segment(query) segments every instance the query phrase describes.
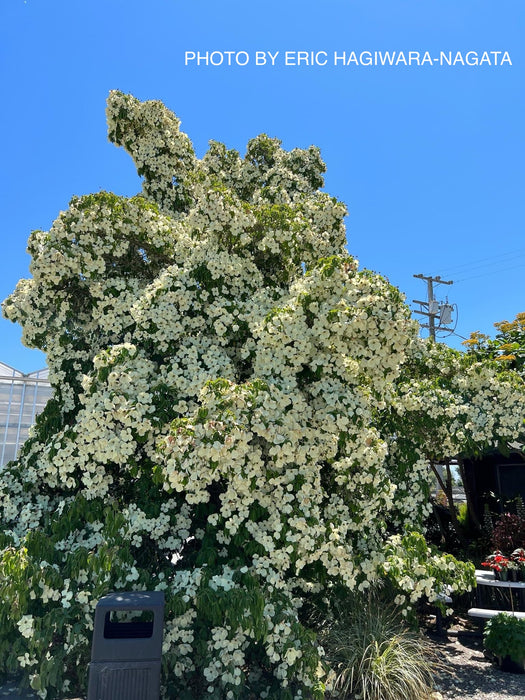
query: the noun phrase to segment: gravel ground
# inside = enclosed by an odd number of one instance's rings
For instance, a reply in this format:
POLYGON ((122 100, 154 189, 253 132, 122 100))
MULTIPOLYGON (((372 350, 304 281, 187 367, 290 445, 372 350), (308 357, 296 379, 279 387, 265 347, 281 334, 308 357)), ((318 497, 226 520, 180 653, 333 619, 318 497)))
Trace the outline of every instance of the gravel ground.
POLYGON ((437 653, 444 666, 444 670, 440 672, 436 680, 436 692, 433 700, 525 700, 525 674, 518 674, 500 671, 496 664, 484 656, 481 637, 475 638, 465 634, 465 625, 462 623, 451 631, 459 633, 457 637, 450 636, 446 638, 434 638, 437 653))

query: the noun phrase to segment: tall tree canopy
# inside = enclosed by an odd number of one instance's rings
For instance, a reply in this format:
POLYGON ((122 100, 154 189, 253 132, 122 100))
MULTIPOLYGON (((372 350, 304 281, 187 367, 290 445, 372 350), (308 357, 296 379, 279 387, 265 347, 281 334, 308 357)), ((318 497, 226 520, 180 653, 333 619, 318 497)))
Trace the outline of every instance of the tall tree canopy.
MULTIPOLYGON (((461 590, 473 581, 470 567, 431 553, 419 532, 429 506, 428 449, 449 428, 447 448, 455 448, 466 418, 450 399, 459 388, 477 416, 467 436, 476 442, 494 440, 493 426, 486 423, 493 404, 474 397, 495 379, 472 369, 473 386, 422 341, 402 295, 382 277, 359 268, 345 249, 345 205, 322 191, 324 166, 317 148, 282 150, 279 140, 262 135, 249 142, 244 157, 214 141, 200 160, 175 116, 159 102, 142 102, 119 92, 110 93, 107 110, 110 140, 129 151, 143 180, 143 193, 128 199, 104 192, 74 198, 49 231, 30 234, 31 280, 22 280, 3 306, 5 317, 22 324, 25 344, 46 351, 54 393, 18 459, 0 473, 0 670, 22 667, 41 696, 84 686, 94 606, 101 595, 117 589, 162 589, 167 600, 163 659, 166 698, 300 698, 323 695, 320 649, 301 612, 306 599, 365 586, 380 576, 390 576, 405 602, 435 596, 445 579, 461 590)), ((504 412, 520 390, 504 381, 504 412)), ((497 428, 510 434, 516 426, 509 420, 497 428)))
POLYGON ((464 343, 469 353, 480 359, 490 358, 516 370, 523 375, 525 368, 525 311, 517 314, 514 320, 510 322, 506 320, 493 324, 497 330, 495 338, 491 339, 488 335, 475 331, 464 343))

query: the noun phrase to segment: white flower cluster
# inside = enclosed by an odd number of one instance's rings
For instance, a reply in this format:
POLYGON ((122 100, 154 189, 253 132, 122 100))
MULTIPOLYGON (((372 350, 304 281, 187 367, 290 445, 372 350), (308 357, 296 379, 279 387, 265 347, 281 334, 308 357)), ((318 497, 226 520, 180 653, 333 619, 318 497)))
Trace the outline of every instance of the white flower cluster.
POLYGON ((19 630, 22 635, 27 638, 32 638, 34 631, 34 618, 30 615, 23 615, 20 619, 17 624, 19 630))

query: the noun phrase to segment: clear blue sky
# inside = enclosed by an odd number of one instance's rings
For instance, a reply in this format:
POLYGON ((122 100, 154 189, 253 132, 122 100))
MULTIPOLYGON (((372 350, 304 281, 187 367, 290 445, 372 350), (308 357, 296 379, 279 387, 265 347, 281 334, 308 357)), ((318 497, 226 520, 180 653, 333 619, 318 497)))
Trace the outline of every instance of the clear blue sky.
MULTIPOLYGON (((222 0, 2 0, 0 11, 0 58, 3 106, 0 115, 2 146, 0 298, 5 298, 28 272, 27 237, 34 228, 48 229, 72 196, 105 189, 127 196, 136 193, 141 186, 130 157, 106 141, 105 101, 111 88, 130 92, 140 99, 160 99, 179 116, 200 157, 212 138, 244 152, 247 141, 262 131, 282 139, 285 148, 319 146, 327 166, 326 190, 346 202, 350 213, 347 224, 349 251, 366 267, 382 273, 406 293, 408 300, 425 298, 425 285, 412 274, 439 275, 455 284, 437 291, 459 307, 458 333, 467 337, 473 329, 492 334, 493 323, 525 310, 525 240, 524 233, 525 137, 525 3, 521 0, 391 0, 222 0), (512 65, 412 65, 375 66, 334 64, 334 54, 350 57, 353 50, 358 58, 361 52, 416 52, 434 58, 472 51, 508 52, 512 65), (185 52, 247 52, 248 65, 185 65, 185 52), (326 51, 327 66, 285 65, 286 52, 326 51), (255 66, 255 51, 279 52, 274 66, 255 66)), ((0 360, 26 372, 45 365, 44 355, 21 347, 19 327, 0 320, 0 360)), ((457 347, 460 339, 446 341, 457 347)))

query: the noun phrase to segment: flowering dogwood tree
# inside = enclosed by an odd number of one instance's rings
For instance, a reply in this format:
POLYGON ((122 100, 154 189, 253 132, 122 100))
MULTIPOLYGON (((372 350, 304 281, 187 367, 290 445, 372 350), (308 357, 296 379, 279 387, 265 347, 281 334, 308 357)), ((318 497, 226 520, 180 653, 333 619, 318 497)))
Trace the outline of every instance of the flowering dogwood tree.
MULTIPOLYGON (((323 698, 322 650, 302 616, 303 601, 319 593, 364 588, 377 578, 388 574, 400 590, 400 602, 435 596, 446 580, 462 591, 472 583, 471 567, 431 553, 420 533, 429 494, 425 424, 447 419, 448 399, 440 404, 428 375, 431 363, 447 376, 436 353, 428 358, 402 295, 383 278, 359 268, 345 250, 344 205, 322 191, 324 166, 317 149, 284 151, 278 140, 262 135, 249 142, 245 157, 213 141, 204 157, 198 160, 176 117, 162 105, 111 92, 107 110, 110 140, 129 151, 143 180, 143 193, 130 199, 102 192, 74 199, 48 232, 33 232, 29 242, 32 280, 22 280, 3 306, 5 317, 22 324, 25 344, 46 351, 54 393, 17 460, 0 473, 0 670, 22 669, 43 698, 85 686, 94 607, 100 596, 118 589, 164 589, 167 603, 163 650, 164 696, 178 698, 323 698)), ((474 373, 473 398, 484 376, 474 373)), ((477 421, 469 434, 479 439, 477 421)))

